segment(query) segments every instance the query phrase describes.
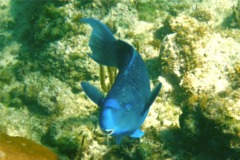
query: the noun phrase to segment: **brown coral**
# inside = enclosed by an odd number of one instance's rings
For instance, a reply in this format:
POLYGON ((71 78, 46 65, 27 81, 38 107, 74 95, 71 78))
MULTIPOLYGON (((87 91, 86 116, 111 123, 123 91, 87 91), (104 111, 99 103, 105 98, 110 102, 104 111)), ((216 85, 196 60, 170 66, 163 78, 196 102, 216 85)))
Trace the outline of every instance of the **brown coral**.
POLYGON ((56 155, 48 149, 45 147, 34 142, 34 141, 21 137, 12 137, 7 135, 3 133, 0 133, 0 160, 31 160, 35 159, 40 160, 56 160, 58 159, 56 155))

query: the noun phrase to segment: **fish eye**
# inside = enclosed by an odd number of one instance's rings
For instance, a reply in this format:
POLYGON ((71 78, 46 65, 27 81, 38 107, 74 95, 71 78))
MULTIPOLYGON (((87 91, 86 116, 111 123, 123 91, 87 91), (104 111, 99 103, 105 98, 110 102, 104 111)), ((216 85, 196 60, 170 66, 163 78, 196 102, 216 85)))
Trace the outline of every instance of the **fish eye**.
POLYGON ((118 102, 114 99, 108 99, 107 101, 106 99, 105 105, 104 103, 105 108, 110 108, 116 110, 120 109, 121 108, 118 102))

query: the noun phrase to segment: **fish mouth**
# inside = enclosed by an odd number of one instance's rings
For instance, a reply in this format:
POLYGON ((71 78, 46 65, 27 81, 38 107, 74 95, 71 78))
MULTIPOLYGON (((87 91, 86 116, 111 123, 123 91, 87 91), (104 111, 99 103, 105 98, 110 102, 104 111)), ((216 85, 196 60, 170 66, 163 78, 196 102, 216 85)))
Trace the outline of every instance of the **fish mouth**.
POLYGON ((114 130, 115 129, 104 129, 103 132, 109 136, 113 134, 114 130))

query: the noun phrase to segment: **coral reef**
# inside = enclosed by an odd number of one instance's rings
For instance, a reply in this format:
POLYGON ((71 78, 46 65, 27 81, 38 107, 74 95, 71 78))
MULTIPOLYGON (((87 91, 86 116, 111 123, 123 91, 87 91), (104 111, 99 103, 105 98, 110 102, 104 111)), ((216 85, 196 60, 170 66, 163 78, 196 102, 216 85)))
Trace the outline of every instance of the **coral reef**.
POLYGON ((198 55, 194 53, 197 47, 201 47, 205 42, 201 40, 207 33, 208 27, 203 23, 199 23, 194 19, 184 15, 176 18, 171 18, 167 20, 170 22, 166 22, 164 23, 170 25, 171 32, 175 33, 174 34, 170 34, 166 36, 164 41, 165 41, 162 45, 160 56, 162 63, 162 69, 166 72, 170 73, 180 78, 181 78, 183 74, 190 70, 199 66, 201 66, 201 60, 198 56, 198 55))
POLYGON ((209 158, 225 157, 223 159, 232 158, 237 158, 239 154, 239 122, 238 124, 240 111, 238 99, 239 90, 235 86, 239 78, 237 66, 240 59, 239 51, 240 51, 239 43, 230 38, 223 38, 218 34, 213 32, 203 24, 199 23, 188 17, 184 16, 178 16, 178 17, 170 19, 170 26, 174 33, 166 36, 162 45, 160 56, 163 65, 162 67, 164 74, 168 73, 168 79, 175 78, 179 83, 179 88, 182 92, 181 101, 182 113, 180 117, 180 124, 182 131, 186 137, 192 141, 188 147, 192 145, 197 146, 192 152, 198 152, 199 155, 207 153, 209 158), (208 146, 206 151, 204 145, 208 146))

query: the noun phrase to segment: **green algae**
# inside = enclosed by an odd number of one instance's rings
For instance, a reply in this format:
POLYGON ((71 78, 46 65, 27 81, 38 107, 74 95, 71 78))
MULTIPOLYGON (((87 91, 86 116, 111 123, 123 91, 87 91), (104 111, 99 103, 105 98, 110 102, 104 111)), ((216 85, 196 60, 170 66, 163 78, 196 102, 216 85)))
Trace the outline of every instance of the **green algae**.
POLYGON ((140 20, 144 20, 149 22, 153 22, 158 16, 157 15, 157 9, 159 8, 159 4, 158 6, 157 2, 149 1, 151 2, 137 2, 136 7, 138 11, 139 14, 139 18, 140 20))
POLYGON ((14 75, 11 71, 10 68, 5 68, 1 70, 0 75, 1 75, 0 80, 1 81, 4 83, 8 84, 9 85, 14 77, 14 75))
POLYGON ((198 20, 203 22, 207 22, 211 20, 212 17, 210 12, 204 9, 197 7, 196 8, 190 15, 198 20))
POLYGON ((238 0, 237 3, 232 6, 231 11, 228 15, 224 20, 222 24, 223 27, 226 28, 230 28, 239 29, 240 27, 240 17, 239 19, 240 15, 240 1, 238 0))
POLYGON ((233 7, 232 18, 231 25, 230 23, 231 27, 236 28, 240 28, 240 1, 238 0, 238 3, 234 6, 233 7))
POLYGON ((43 1, 33 1, 25 3, 20 3, 16 1, 13 1, 11 7, 12 5, 12 14, 15 20, 16 26, 24 25, 21 28, 17 27, 15 28, 16 36, 28 46, 28 49, 34 53, 28 56, 35 58, 34 52, 38 53, 37 52, 36 48, 40 49, 49 43, 60 39, 66 36, 70 36, 74 33, 78 32, 78 28, 74 27, 79 23, 74 21, 70 22, 66 19, 65 15, 67 14, 63 6, 69 3, 69 1, 64 2, 58 1, 51 2, 43 1), (29 12, 24 12, 27 10, 29 12))
POLYGON ((165 12, 169 12, 170 15, 175 16, 176 16, 185 10, 191 7, 190 6, 188 3, 189 2, 183 1, 171 2, 163 0, 157 0, 155 1, 136 1, 135 3, 138 14, 139 20, 143 20, 149 22, 154 22, 155 20, 165 14, 163 13, 165 12))
POLYGON ((190 8, 190 5, 188 1, 184 0, 182 1, 178 1, 170 3, 169 4, 168 10, 167 10, 172 16, 176 16, 185 10, 190 8))
POLYGON ((173 33, 173 29, 172 31, 170 23, 171 16, 169 16, 165 18, 163 22, 163 26, 156 30, 155 33, 155 38, 157 38, 161 40, 163 40, 164 37, 169 34, 173 33))

